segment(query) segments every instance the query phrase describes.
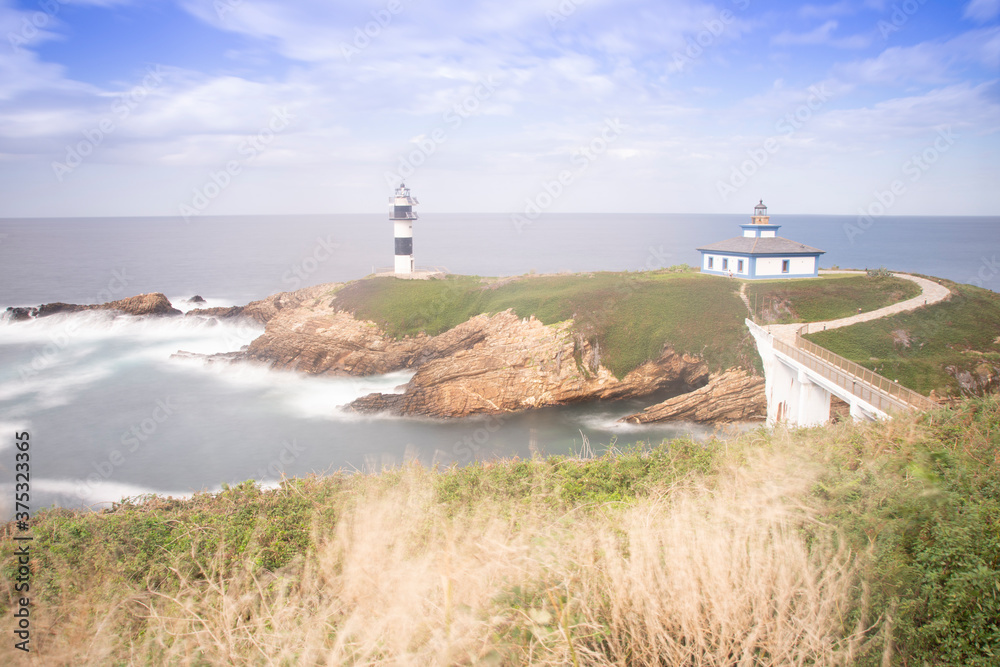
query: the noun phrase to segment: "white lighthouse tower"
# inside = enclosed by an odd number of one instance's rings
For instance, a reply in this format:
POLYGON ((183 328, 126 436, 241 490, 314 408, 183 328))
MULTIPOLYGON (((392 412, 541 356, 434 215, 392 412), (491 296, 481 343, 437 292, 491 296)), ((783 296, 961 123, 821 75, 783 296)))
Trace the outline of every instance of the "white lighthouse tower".
POLYGON ((412 242, 412 222, 418 218, 417 212, 413 211, 413 206, 419 204, 418 200, 410 195, 410 190, 401 182, 390 199, 390 212, 389 219, 394 222, 395 255, 394 271, 396 275, 411 275, 415 269, 414 264, 412 242))

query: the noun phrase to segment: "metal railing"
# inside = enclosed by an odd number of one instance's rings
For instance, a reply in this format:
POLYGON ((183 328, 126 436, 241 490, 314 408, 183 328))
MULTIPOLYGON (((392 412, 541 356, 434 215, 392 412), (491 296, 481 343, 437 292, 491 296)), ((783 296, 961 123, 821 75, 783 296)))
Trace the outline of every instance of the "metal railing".
POLYGON ((775 338, 773 342, 776 349, 785 354, 884 412, 913 408, 924 409, 932 409, 938 406, 931 399, 904 387, 860 365, 802 338, 801 333, 808 327, 803 327, 796 331, 795 347, 775 338))

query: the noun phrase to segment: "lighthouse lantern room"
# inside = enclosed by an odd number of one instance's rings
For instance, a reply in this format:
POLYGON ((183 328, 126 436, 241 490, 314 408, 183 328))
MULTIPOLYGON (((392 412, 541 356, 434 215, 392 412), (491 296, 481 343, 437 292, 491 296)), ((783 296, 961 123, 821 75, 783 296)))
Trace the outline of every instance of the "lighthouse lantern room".
POLYGON ((413 211, 413 206, 419 204, 418 200, 410 195, 410 190, 401 182, 393 196, 389 198, 390 208, 389 219, 394 222, 395 254, 394 273, 398 275, 404 274, 408 275, 414 272, 414 265, 412 241, 412 222, 418 218, 417 212, 413 211))

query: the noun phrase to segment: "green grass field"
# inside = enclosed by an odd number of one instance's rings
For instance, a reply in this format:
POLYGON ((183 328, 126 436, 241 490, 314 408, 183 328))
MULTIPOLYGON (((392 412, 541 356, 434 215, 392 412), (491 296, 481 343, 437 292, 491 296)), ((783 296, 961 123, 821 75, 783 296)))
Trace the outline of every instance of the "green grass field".
MULTIPOLYGON (((372 475, 357 474, 285 480, 275 491, 247 483, 185 500, 140 497, 106 512, 39 511, 31 520, 31 650, 44 664, 275 664, 449 664, 618 665, 705 664, 996 665, 1000 644, 1000 403, 995 395, 924 415, 902 415, 890 421, 789 431, 760 429, 729 440, 699 443, 683 440, 611 452, 597 459, 554 458, 490 462, 436 472, 413 465, 372 475)), ((11 521, 0 534, 0 613, 9 617, 18 603, 15 535, 24 535, 11 521)), ((22 658, 10 637, 0 648, 0 663, 22 658)))
POLYGON ((658 358, 667 343, 680 352, 704 355, 713 370, 752 364, 755 357, 743 320, 747 312, 738 296, 738 283, 685 270, 629 273, 597 273, 548 276, 529 276, 502 280, 453 275, 441 280, 399 280, 392 278, 371 278, 350 283, 336 293, 335 306, 358 317, 376 322, 394 338, 423 333, 435 336, 481 313, 491 314, 511 309, 522 318, 533 315, 546 325, 573 319, 577 330, 585 339, 600 343, 603 364, 620 378, 646 361, 658 358))
POLYGON ((1000 294, 973 286, 941 281, 954 292, 949 300, 916 310, 853 326, 812 334, 806 337, 821 346, 867 367, 916 391, 926 394, 933 390, 940 394, 963 394, 956 375, 964 371, 978 377, 1000 376, 1000 294))
POLYGON ((867 312, 917 296, 921 288, 911 281, 894 277, 871 278, 864 275, 826 275, 813 279, 770 281, 753 281, 748 284, 747 293, 751 306, 758 315, 758 321, 765 323, 786 323, 830 320, 857 314, 859 308, 867 312))

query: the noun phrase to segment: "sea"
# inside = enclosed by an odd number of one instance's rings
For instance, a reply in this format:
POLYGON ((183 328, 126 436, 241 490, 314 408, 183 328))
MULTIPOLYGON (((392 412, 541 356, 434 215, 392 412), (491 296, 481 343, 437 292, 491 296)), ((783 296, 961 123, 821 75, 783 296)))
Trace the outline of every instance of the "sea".
MULTIPOLYGON (((126 498, 155 494, 181 497, 252 479, 273 487, 283 478, 336 472, 369 473, 415 461, 441 467, 502 458, 582 454, 659 443, 665 438, 686 437, 702 440, 726 433, 696 424, 633 426, 616 421, 655 400, 588 403, 503 416, 445 420, 352 414, 340 407, 367 393, 399 391, 412 375, 408 371, 361 378, 316 377, 249 364, 211 364, 181 351, 205 354, 238 350, 264 331, 261 326, 194 318, 139 318, 89 311, 22 322, 0 319, 0 517, 14 517, 17 434, 29 435, 31 512, 50 506, 99 509, 126 498)), ((163 292, 181 311, 196 307, 187 300, 198 294, 211 306, 239 305, 276 293, 315 284, 356 280, 392 263, 392 225, 382 214, 331 215, 35 219, 0 219, 0 309, 54 302, 95 304, 147 292, 163 292)), ((413 225, 416 265, 481 276, 598 271, 641 271, 699 262, 698 246, 739 235, 744 215, 542 214, 534 218, 504 214, 425 214, 413 225)), ((822 268, 891 268, 1000 290, 1000 217, 789 216, 773 217, 781 235, 824 250, 822 268)))

